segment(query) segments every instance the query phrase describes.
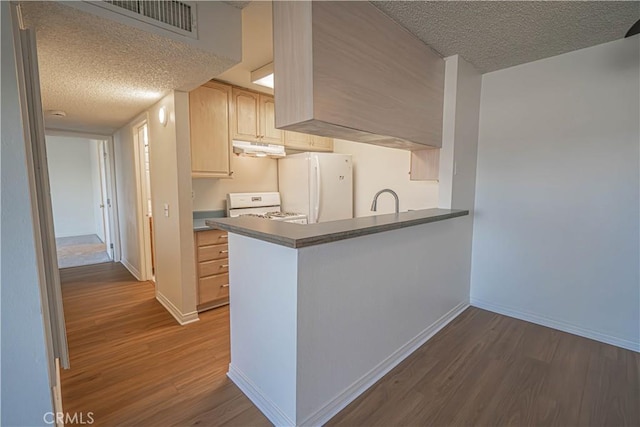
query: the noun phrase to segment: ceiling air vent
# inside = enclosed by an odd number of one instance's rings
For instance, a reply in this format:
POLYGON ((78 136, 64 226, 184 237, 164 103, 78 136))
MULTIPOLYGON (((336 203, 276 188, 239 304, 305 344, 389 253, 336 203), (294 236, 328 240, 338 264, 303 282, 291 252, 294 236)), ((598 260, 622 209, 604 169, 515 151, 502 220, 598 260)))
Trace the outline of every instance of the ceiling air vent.
POLYGON ((179 34, 197 38, 196 27, 196 7, 195 2, 189 1, 189 2, 170 0, 147 0, 143 1, 125 0, 103 0, 99 2, 90 2, 96 5, 103 7, 123 15, 131 17, 154 26, 175 32, 179 34))

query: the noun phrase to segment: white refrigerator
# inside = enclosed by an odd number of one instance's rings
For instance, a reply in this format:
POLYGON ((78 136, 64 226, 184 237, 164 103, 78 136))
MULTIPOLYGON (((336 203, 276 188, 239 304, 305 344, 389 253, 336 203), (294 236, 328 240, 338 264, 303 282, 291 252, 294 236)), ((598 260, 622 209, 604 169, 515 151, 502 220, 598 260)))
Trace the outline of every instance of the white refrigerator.
POLYGON ((352 162, 351 155, 334 153, 301 153, 288 156, 278 160, 278 177, 282 211, 287 212, 299 213, 307 215, 309 223, 323 222, 353 218, 353 193, 352 162))

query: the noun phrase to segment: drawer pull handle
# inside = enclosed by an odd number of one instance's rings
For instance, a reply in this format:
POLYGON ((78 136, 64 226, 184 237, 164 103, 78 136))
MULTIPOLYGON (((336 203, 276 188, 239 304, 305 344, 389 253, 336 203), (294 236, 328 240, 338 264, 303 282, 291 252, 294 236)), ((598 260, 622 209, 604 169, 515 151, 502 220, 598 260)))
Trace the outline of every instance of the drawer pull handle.
POLYGON ((218 252, 221 254, 228 253, 228 250, 222 250, 218 252))
POLYGON ((219 237, 220 239, 224 239, 228 238, 228 235, 224 234, 226 235, 220 235, 219 237))
POLYGON ((225 284, 221 286, 224 288, 229 287, 229 284, 225 284))
POLYGON ((223 264, 225 265, 220 265, 219 268, 227 268, 230 266, 227 264, 223 264))

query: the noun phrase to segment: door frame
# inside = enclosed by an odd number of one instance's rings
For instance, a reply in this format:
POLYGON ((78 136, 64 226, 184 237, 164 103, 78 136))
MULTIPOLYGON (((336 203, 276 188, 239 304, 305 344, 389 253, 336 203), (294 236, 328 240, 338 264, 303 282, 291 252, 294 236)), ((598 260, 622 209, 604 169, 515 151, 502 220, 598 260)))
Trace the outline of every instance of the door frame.
MULTIPOLYGON (((104 144, 98 144, 103 146, 107 154, 107 158, 100 162, 100 165, 106 165, 105 175, 106 177, 106 192, 111 203, 105 205, 108 211, 107 215, 108 223, 105 228, 109 229, 110 240, 114 248, 107 248, 107 252, 109 253, 113 262, 121 262, 121 251, 120 228, 118 213, 118 205, 115 176, 114 142, 112 135, 106 135, 82 132, 70 131, 55 129, 45 129, 45 136, 73 137, 100 141, 104 141, 104 144), (113 249, 113 251, 108 250, 113 249)), ((105 244, 107 239, 105 237, 105 244)))
POLYGON ((133 135, 135 175, 137 197, 136 198, 136 206, 138 222, 138 244, 141 264, 139 281, 154 281, 154 275, 152 264, 151 231, 146 207, 147 199, 152 199, 152 194, 147 194, 145 182, 144 147, 144 141, 141 141, 138 135, 139 128, 147 126, 147 140, 150 145, 149 120, 147 113, 135 120, 131 126, 131 131, 133 135))
POLYGON ((39 76, 39 71, 35 32, 23 26, 20 5, 11 1, 10 6, 12 27, 16 62, 16 71, 26 154, 26 167, 29 179, 29 194, 31 201, 31 218, 34 230, 33 238, 35 243, 40 292, 42 303, 42 312, 45 334, 45 340, 48 356, 49 378, 52 389, 52 401, 57 408, 61 403, 61 398, 58 365, 69 369, 69 356, 59 274, 48 173, 44 121, 39 76))

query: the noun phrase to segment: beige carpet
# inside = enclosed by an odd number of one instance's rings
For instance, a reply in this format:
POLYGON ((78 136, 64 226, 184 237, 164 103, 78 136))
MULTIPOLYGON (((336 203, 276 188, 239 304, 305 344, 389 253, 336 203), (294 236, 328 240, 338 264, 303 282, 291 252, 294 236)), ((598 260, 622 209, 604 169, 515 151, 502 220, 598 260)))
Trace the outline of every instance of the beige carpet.
POLYGON ((88 235, 56 238, 58 264, 59 268, 65 268, 102 263, 111 261, 106 250, 106 245, 101 241, 97 235, 88 235))

